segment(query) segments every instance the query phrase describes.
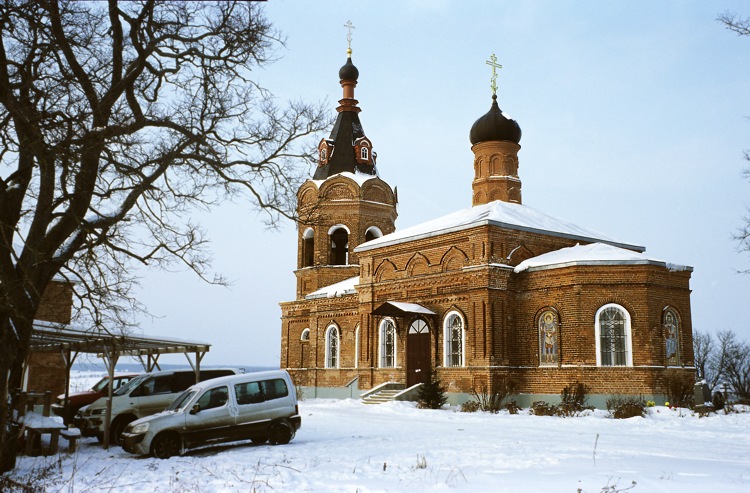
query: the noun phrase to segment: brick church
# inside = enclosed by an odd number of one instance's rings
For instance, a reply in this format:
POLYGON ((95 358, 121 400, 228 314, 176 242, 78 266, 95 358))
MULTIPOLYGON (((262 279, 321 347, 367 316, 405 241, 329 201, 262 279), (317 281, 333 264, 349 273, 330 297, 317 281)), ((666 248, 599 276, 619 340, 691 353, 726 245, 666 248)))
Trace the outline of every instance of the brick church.
POLYGON ((349 55, 338 76, 344 92, 330 137, 319 142, 316 173, 299 188, 297 209, 299 216, 296 301, 282 302, 281 367, 288 369, 307 396, 354 397, 382 385, 407 389, 424 381, 433 370, 449 393, 451 403, 468 400, 472 391, 490 387, 501 379, 513 379, 519 392, 514 397, 521 406, 542 399, 555 400, 566 385, 579 381, 590 387, 591 403, 601 406, 610 395, 635 395, 662 402, 671 378, 692 379, 694 372, 689 284, 692 268, 649 258, 643 246, 623 243, 523 205, 519 169, 521 129, 516 121, 507 118, 498 106, 494 81, 491 108, 473 124, 469 132, 474 172, 471 207, 404 229, 396 230, 397 198, 392 187, 379 177, 373 143, 364 133, 354 93, 359 74, 349 55))

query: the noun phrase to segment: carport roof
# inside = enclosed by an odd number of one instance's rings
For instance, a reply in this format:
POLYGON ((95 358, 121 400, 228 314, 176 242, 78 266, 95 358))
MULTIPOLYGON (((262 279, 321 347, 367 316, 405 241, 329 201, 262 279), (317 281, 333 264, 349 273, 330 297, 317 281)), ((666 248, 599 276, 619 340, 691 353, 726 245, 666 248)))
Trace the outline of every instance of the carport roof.
POLYGON ((144 335, 122 334, 111 333, 104 330, 85 330, 64 324, 56 324, 40 321, 35 321, 31 337, 30 348, 33 351, 47 352, 66 351, 85 353, 110 354, 114 353, 120 356, 142 356, 172 353, 182 353, 205 352, 209 351, 211 345, 205 342, 144 335))

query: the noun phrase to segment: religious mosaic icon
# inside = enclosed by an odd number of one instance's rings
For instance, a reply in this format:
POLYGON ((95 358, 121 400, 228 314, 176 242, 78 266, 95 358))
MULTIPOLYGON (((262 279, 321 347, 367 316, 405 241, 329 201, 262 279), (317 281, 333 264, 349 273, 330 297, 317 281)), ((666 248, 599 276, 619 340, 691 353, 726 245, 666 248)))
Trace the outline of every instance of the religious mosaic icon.
POLYGON ((551 310, 547 310, 540 315, 539 320, 540 356, 540 365, 556 365, 558 362, 558 356, 559 324, 557 314, 551 310))
POLYGON ((666 356, 667 366, 675 366, 679 365, 679 352, 678 337, 679 325, 677 315, 671 310, 667 310, 664 314, 663 324, 664 330, 666 356))

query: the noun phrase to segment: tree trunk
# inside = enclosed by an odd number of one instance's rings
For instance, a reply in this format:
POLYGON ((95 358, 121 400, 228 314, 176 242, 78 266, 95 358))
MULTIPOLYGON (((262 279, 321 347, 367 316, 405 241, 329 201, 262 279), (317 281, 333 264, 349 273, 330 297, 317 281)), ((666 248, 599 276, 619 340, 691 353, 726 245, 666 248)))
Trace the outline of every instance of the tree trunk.
POLYGON ((13 390, 20 388, 24 361, 28 352, 28 346, 33 323, 29 322, 27 327, 14 326, 8 314, 0 314, 0 323, 2 337, 0 355, 0 473, 8 472, 14 468, 18 441, 18 427, 13 420, 13 410, 16 404, 17 396, 13 390))

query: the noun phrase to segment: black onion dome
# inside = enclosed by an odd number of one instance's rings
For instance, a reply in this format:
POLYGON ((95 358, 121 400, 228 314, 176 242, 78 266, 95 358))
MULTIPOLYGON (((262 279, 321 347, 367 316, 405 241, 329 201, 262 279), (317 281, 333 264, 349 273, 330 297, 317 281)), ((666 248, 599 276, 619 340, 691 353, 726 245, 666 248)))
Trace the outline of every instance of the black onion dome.
POLYGON ((352 62, 351 58, 347 58, 345 65, 343 65, 339 71, 340 80, 356 81, 358 80, 359 72, 352 62))
POLYGON ((487 113, 475 121, 470 131, 470 141, 472 145, 482 142, 491 141, 511 141, 518 144, 521 138, 521 131, 520 127, 516 121, 505 117, 497 104, 497 95, 492 96, 493 102, 491 108, 487 113))

